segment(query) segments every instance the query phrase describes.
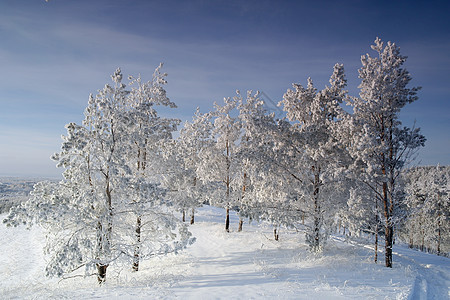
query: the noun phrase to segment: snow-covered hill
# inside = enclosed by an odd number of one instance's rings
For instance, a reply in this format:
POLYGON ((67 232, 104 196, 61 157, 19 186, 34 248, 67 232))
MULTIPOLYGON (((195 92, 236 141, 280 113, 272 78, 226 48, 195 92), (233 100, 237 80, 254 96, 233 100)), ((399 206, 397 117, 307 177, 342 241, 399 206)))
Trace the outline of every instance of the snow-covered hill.
POLYGON ((26 179, 13 177, 0 177, 0 213, 8 212, 10 208, 27 199, 29 194, 33 189, 34 184, 38 182, 44 180, 39 178, 30 178, 26 179))
MULTIPOLYGON (((143 262, 139 272, 133 273, 129 267, 122 271, 110 267, 106 284, 99 286, 95 277, 78 277, 62 280, 45 277, 44 270, 46 263, 42 251, 45 240, 44 234, 38 227, 33 229, 0 227, 0 299, 7 299, 198 299, 449 299, 450 273, 450 259, 418 252, 401 246, 395 246, 394 269, 385 268, 382 263, 373 264, 371 249, 355 243, 346 243, 342 237, 336 236, 332 237, 322 255, 313 255, 309 253, 302 234, 282 229, 279 242, 273 240, 271 227, 267 224, 244 224, 244 232, 225 233, 224 228, 224 210, 206 206, 199 210, 195 224, 189 228, 198 241, 178 255, 170 255, 143 262)), ((232 226, 237 227, 237 220, 232 218, 232 226)))

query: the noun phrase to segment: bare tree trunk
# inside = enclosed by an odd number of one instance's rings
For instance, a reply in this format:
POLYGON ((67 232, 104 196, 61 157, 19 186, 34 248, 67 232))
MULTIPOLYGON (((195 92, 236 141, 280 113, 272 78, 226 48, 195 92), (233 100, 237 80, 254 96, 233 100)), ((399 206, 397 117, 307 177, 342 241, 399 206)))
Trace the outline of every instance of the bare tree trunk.
POLYGON ((385 227, 385 266, 388 267, 392 268, 392 243, 393 229, 391 223, 391 217, 389 213, 388 193, 388 189, 387 184, 385 181, 383 184, 383 201, 384 205, 385 227))
POLYGON ((422 237, 422 243, 419 248, 421 250, 419 251, 424 251, 424 242, 422 237))
MULTIPOLYGON (((244 172, 243 179, 242 193, 241 198, 241 202, 242 200, 246 196, 247 180, 247 174, 248 173, 244 172)), ((243 228, 243 222, 244 222, 242 217, 240 214, 239 219, 238 233, 239 232, 241 232, 243 228)), ((246 138, 246 139, 248 143, 249 137, 246 138)))
POLYGON ((441 253, 441 224, 440 220, 441 216, 441 206, 439 200, 439 194, 438 196, 438 233, 437 250, 437 255, 440 255, 441 253))
MULTIPOLYGON (((244 199, 246 191, 246 188, 247 174, 248 173, 244 172, 243 179, 242 193, 241 198, 241 202, 243 198, 244 199)), ((244 222, 242 217, 240 214, 239 219, 238 232, 241 232, 243 228, 243 222, 244 222)), ((248 142, 248 138, 247 136, 247 140, 248 142)))
POLYGON ((375 219, 375 243, 374 247, 375 249, 374 258, 374 262, 377 263, 378 259, 378 234, 379 228, 378 211, 378 199, 377 197, 375 198, 376 204, 376 209, 375 214, 376 212, 375 219))
POLYGON ((142 225, 141 215, 138 215, 136 219, 135 232, 135 236, 136 240, 135 241, 135 245, 133 261, 132 270, 136 272, 137 271, 139 270, 140 256, 141 233, 142 225))
MULTIPOLYGON (((441 253, 441 233, 440 224, 437 226, 439 226, 438 229, 438 238, 437 251, 437 255, 440 255, 441 253)), ((439 221, 438 221, 439 223, 441 222, 439 221)))
POLYGON ((105 283, 106 278, 106 272, 108 264, 101 263, 101 261, 105 255, 108 255, 110 250, 112 230, 112 200, 109 173, 108 169, 105 175, 106 188, 105 186, 106 203, 108 211, 107 217, 106 228, 106 233, 104 230, 102 222, 99 219, 97 226, 97 244, 98 248, 97 259, 99 261, 96 265, 97 269, 97 277, 99 284, 105 283))
MULTIPOLYGON (((394 224, 392 218, 394 215, 394 206, 395 198, 394 200, 395 182, 395 177, 394 170, 393 166, 389 166, 389 185, 386 196, 389 201, 388 214, 387 223, 388 225, 386 229, 386 267, 392 268, 393 260, 392 252, 394 243, 394 224)), ((393 139, 393 125, 391 120, 389 124, 389 142, 392 143, 393 139)), ((394 149, 391 143, 389 150, 389 161, 392 161, 394 157, 394 149)))
POLYGON ((274 237, 275 241, 279 241, 279 234, 277 232, 277 228, 275 225, 274 230, 274 237))
POLYGON ((185 222, 185 211, 183 208, 182 215, 182 222, 185 222))
MULTIPOLYGON (((96 258, 99 262, 101 260, 101 256, 103 253, 103 240, 104 236, 103 231, 103 227, 101 221, 99 220, 96 227, 97 235, 96 239, 97 245, 97 249, 96 258)), ((96 263, 97 273, 97 279, 99 284, 101 284, 105 282, 106 278, 106 272, 108 265, 109 264, 106 264, 96 263)), ((89 183, 92 189, 91 191, 93 194, 93 187, 92 178, 90 172, 91 172, 90 165, 90 160, 88 156, 89 183)), ((92 206, 93 211, 95 209, 93 205, 92 206)))
POLYGON ((135 231, 136 243, 134 253, 133 264, 133 268, 132 266, 133 271, 137 271, 139 270, 140 254, 141 233, 141 223, 142 221, 140 216, 138 216, 136 222, 136 227, 135 231))
MULTIPOLYGON (((195 208, 192 208, 191 215, 191 219, 190 223, 192 226, 195 222, 195 208)), ((197 179, 194 175, 193 182, 193 187, 196 187, 197 183, 197 179)))
POLYGON ((192 226, 195 222, 195 210, 193 207, 191 213, 191 218, 190 223, 192 226))
POLYGON ((421 234, 422 232, 421 237, 421 243, 420 250, 423 251, 424 251, 425 247, 425 242, 424 244, 425 236, 425 231, 422 227, 421 234))
MULTIPOLYGON (((393 228, 392 221, 393 203, 392 194, 389 193, 389 188, 387 182, 382 182, 382 190, 383 204, 385 223, 385 266, 391 268, 392 268, 393 228)), ((383 175, 386 176, 388 175, 386 154, 383 153, 381 157, 382 157, 381 170, 383 175)), ((384 123, 382 121, 382 130, 381 141, 385 141, 384 123)), ((390 177, 391 193, 393 192, 392 187, 393 187, 392 178, 392 169, 389 173, 390 177)), ((389 158, 392 158, 393 152, 392 146, 388 152, 389 158)), ((388 136, 392 142, 392 133, 388 136)))
MULTIPOLYGON (((101 257, 103 253, 103 245, 104 239, 102 222, 98 221, 97 226, 97 251, 96 258, 99 262, 101 259, 101 257)), ((101 284, 105 282, 106 278, 106 270, 108 266, 108 265, 103 264, 99 263, 96 263, 97 271, 97 275, 98 283, 101 284)))
MULTIPOLYGON (((315 252, 316 251, 318 251, 320 247, 320 220, 319 216, 315 215, 314 218, 314 229, 313 227, 314 236, 313 234, 314 240, 314 244, 313 244, 315 252)), ((315 205, 315 209, 317 212, 318 206, 317 208, 318 204, 316 202, 315 205)))
POLYGON ((375 251, 374 256, 374 262, 377 263, 378 257, 378 225, 376 225, 375 230, 375 243, 374 247, 375 251))
MULTIPOLYGON (((103 258, 105 254, 105 250, 109 252, 110 235, 107 231, 106 235, 103 230, 103 226, 101 222, 102 221, 98 221, 97 226, 97 252, 96 259, 100 262, 96 263, 97 271, 97 275, 98 283, 101 284, 105 282, 106 278, 106 272, 108 265, 109 264, 100 263, 103 258), (105 245, 106 247, 108 249, 105 249, 105 245)), ((109 223, 107 229, 109 232, 110 228, 109 223)))
POLYGON ((383 191, 385 211, 385 263, 386 267, 392 268, 392 262, 393 234, 393 230, 394 230, 391 218, 392 218, 392 208, 393 202, 392 204, 393 199, 390 199, 390 204, 388 199, 389 199, 387 183, 383 183, 383 191))
POLYGON ((314 212, 313 233, 313 247, 314 251, 318 251, 320 247, 320 236, 321 218, 320 213, 321 215, 319 200, 319 190, 320 180, 319 175, 320 169, 316 170, 313 168, 315 172, 314 187, 313 198, 314 196, 314 212))
MULTIPOLYGON (((142 218, 141 213, 137 213, 135 228, 135 245, 133 261, 132 270, 136 272, 139 270, 140 258, 141 231, 142 227, 142 218)), ((146 148, 142 149, 138 148, 138 159, 137 171, 138 173, 142 172, 142 176, 144 176, 144 174, 146 166, 146 148)), ((147 144, 147 141, 145 141, 145 144, 147 144)))
POLYGON ((228 233, 229 231, 230 220, 229 215, 229 208, 227 208, 226 211, 226 216, 225 229, 228 233))
POLYGON ((385 232, 386 238, 386 254, 385 252, 386 258, 386 267, 392 268, 392 255, 393 237, 393 227, 389 225, 389 226, 386 227, 386 234, 385 232))
POLYGON ((97 269, 97 276, 98 282, 99 284, 103 284, 106 280, 106 271, 108 266, 107 264, 105 265, 97 263, 96 265, 97 269))
POLYGON ((229 143, 227 139, 226 144, 226 165, 227 169, 226 184, 226 194, 227 200, 226 217, 225 228, 226 232, 229 232, 229 228, 230 222, 229 213, 230 197, 230 166, 231 162, 230 161, 230 157, 229 143))

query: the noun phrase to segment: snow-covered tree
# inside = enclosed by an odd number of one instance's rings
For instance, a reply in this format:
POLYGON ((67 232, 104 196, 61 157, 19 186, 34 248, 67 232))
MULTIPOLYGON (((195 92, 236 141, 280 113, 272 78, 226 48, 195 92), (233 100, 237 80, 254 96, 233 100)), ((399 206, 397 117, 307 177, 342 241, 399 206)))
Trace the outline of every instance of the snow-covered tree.
POLYGON ((280 128, 280 132, 276 147, 280 159, 279 163, 296 181, 295 189, 298 195, 297 199, 304 198, 305 202, 305 210, 312 219, 312 223, 307 231, 306 238, 313 251, 319 251, 327 237, 326 221, 334 218, 325 217, 340 205, 336 204, 339 199, 333 192, 338 188, 336 182, 341 175, 346 157, 346 152, 336 134, 337 124, 342 119, 345 112, 341 109, 340 105, 346 97, 347 93, 344 89, 346 85, 343 65, 336 64, 329 82, 329 86, 318 92, 309 78, 306 88, 299 84, 293 84, 294 89, 286 92, 280 104, 286 112, 289 123, 285 121, 280 128))
MULTIPOLYGON (((190 234, 184 226, 179 226, 172 215, 161 206, 164 191, 143 172, 144 166, 149 160, 149 141, 158 142, 173 130, 172 122, 159 120, 150 106, 164 97, 155 96, 165 94, 158 86, 154 91, 150 86, 142 84, 139 88, 149 88, 148 93, 135 90, 129 91, 122 81, 122 74, 119 68, 112 76, 114 85, 107 85, 95 96, 90 96, 82 125, 71 123, 67 125, 67 135, 63 137, 61 152, 55 154, 53 158, 64 171, 64 178, 60 183, 42 182, 36 185, 29 200, 19 207, 11 211, 5 222, 10 225, 25 223, 30 225, 37 223, 47 229, 49 238, 46 250, 52 256, 47 268, 47 275, 62 276, 84 267, 86 275, 95 274, 100 284, 105 281, 107 268, 118 259, 136 262, 140 259, 181 249, 190 241, 190 234), (145 151, 146 155, 138 155, 139 151, 145 151), (136 215, 138 219, 142 224, 136 224, 136 215)), ((155 82, 156 87, 161 84, 158 76, 155 82)))
POLYGON ((295 207, 300 201, 292 201, 292 197, 290 197, 290 182, 291 178, 280 167, 276 162, 275 140, 274 138, 278 132, 277 122, 274 118, 274 114, 268 114, 264 107, 264 101, 259 98, 259 91, 253 94, 252 91, 248 91, 245 100, 238 91, 237 98, 239 102, 239 118, 242 125, 242 134, 239 151, 240 151, 241 166, 243 174, 240 178, 242 188, 239 203, 239 214, 242 222, 242 217, 248 217, 253 220, 266 220, 272 223, 274 227, 274 233, 275 239, 278 239, 278 229, 281 225, 286 226, 292 226, 293 221, 298 214, 299 208, 295 207))
POLYGON ((417 94, 418 88, 409 88, 408 85, 411 80, 409 72, 402 67, 407 57, 400 55, 400 49, 393 43, 389 42, 385 45, 378 37, 372 47, 378 55, 372 58, 369 54, 361 56, 362 68, 358 71, 361 79, 359 98, 353 98, 350 102, 354 109, 353 118, 349 127, 350 139, 347 145, 354 159, 354 166, 357 170, 358 178, 366 183, 374 192, 383 210, 383 220, 385 231, 385 258, 387 267, 392 267, 392 249, 394 233, 394 226, 397 221, 396 214, 396 208, 401 204, 398 195, 397 179, 417 148, 424 145, 425 138, 420 134, 418 129, 402 128, 399 113, 404 106, 418 99, 417 94))
POLYGON ((229 231, 229 212, 237 198, 239 197, 240 187, 238 183, 238 179, 242 174, 240 167, 241 163, 238 150, 241 134, 241 125, 238 119, 233 113, 237 106, 237 99, 225 98, 223 106, 215 103, 214 118, 214 125, 212 132, 216 142, 210 147, 203 149, 200 154, 200 159, 201 163, 197 168, 197 174, 202 181, 209 184, 215 184, 216 187, 211 195, 211 203, 226 209, 225 231, 229 231))
POLYGON ((166 145, 172 141, 172 132, 176 131, 179 120, 160 117, 154 106, 167 106, 173 108, 177 107, 167 96, 164 87, 167 74, 161 73, 162 63, 156 69, 150 81, 144 83, 140 76, 136 78, 130 77, 130 84, 132 88, 128 96, 124 114, 127 124, 127 134, 128 143, 124 146, 128 147, 126 156, 127 162, 131 169, 131 183, 133 187, 129 192, 130 204, 134 212, 136 221, 134 230, 135 236, 135 243, 133 270, 138 271, 142 245, 143 218, 147 211, 153 211, 155 207, 161 206, 165 190, 160 187, 159 181, 165 169, 164 160, 162 153, 166 145), (142 192, 150 189, 151 193, 142 192))
POLYGON ((197 169, 202 163, 201 153, 208 150, 210 147, 214 147, 214 142, 212 134, 213 125, 211 121, 211 114, 202 114, 197 107, 192 122, 186 122, 181 130, 179 136, 172 146, 171 150, 165 154, 170 154, 167 166, 171 171, 165 177, 165 185, 171 192, 169 193, 175 206, 182 212, 184 222, 186 211, 191 211, 190 222, 192 225, 195 221, 195 209, 208 200, 208 195, 211 191, 208 188, 208 184, 200 180, 197 174, 197 169))
POLYGON ((450 249, 449 237, 450 223, 449 201, 450 193, 450 167, 432 166, 428 167, 416 167, 408 170, 404 176, 406 183, 405 191, 407 195, 405 203, 407 207, 408 213, 407 217, 401 228, 401 237, 404 237, 411 247, 416 247, 422 250, 430 250, 438 254, 447 253, 450 249))

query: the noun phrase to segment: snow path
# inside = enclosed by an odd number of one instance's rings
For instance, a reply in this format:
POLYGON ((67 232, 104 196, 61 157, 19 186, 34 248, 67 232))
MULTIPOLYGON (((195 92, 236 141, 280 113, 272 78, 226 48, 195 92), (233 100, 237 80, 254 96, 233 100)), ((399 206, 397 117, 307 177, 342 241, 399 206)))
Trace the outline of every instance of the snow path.
POLYGON ((282 229, 279 242, 273 241, 271 225, 265 224, 244 224, 244 232, 236 232, 238 219, 232 214, 230 234, 224 231, 224 210, 206 206, 197 212, 195 224, 189 228, 198 241, 179 254, 161 257, 142 262, 140 272, 131 272, 129 266, 122 268, 112 266, 108 267, 107 283, 99 288, 94 277, 60 280, 43 276, 46 263, 42 253, 45 237, 39 228, 28 230, 22 227, 14 228, 0 227, 0 299, 406 299, 449 299, 450 271, 450 259, 419 252, 400 246, 394 248, 394 269, 385 268, 382 263, 373 264, 373 250, 366 246, 345 243, 343 237, 333 237, 322 255, 311 255, 304 243, 304 234, 282 229))
MULTIPOLYGON (((262 253, 262 248, 267 247, 263 242, 275 244, 265 237, 253 232, 236 232, 226 233, 224 229, 224 221, 218 224, 217 220, 224 220, 220 210, 204 215, 200 212, 197 223, 189 228, 198 241, 190 249, 189 254, 193 262, 189 271, 189 276, 183 281, 174 286, 173 291, 177 298, 189 299, 258 299, 270 297, 280 299, 288 297, 289 292, 286 288, 279 290, 280 285, 285 285, 284 281, 278 282, 275 278, 268 276, 261 267, 262 253)), ((237 224, 237 219, 232 215, 232 225, 237 224)), ((293 300, 295 295, 291 295, 293 300)))
MULTIPOLYGON (((393 251, 393 261, 394 269, 398 265, 413 273, 415 279, 407 299, 414 300, 433 300, 450 299, 450 259, 435 255, 421 252, 402 246, 398 247, 394 246, 393 251)), ((361 244, 354 241, 349 243, 355 246, 364 247, 373 250, 371 246, 361 244)), ((379 250, 379 258, 383 264, 383 250, 379 250)), ((334 237, 335 240, 344 241, 344 238, 334 237)), ((379 244, 379 249, 382 249, 383 245, 379 244)))
MULTIPOLYGON (((195 258, 195 262, 189 278, 183 282, 179 283, 174 292, 183 299, 188 296, 193 298, 210 297, 217 297, 219 298, 226 297, 229 292, 234 297, 244 297, 249 294, 258 295, 258 285, 254 283, 264 280, 264 274, 256 270, 249 252, 245 252, 245 247, 233 238, 229 239, 225 238, 223 243, 218 243, 216 238, 209 235, 200 235, 196 234, 196 228, 192 227, 193 232, 197 238, 197 242, 194 246, 190 254, 195 258), (182 292, 178 293, 177 289, 187 291, 189 295, 182 292), (239 290, 245 294, 240 295, 239 290)), ((223 226, 219 226, 211 224, 209 227, 214 230, 223 230, 223 226)))
POLYGON ((450 266, 450 260, 446 258, 420 252, 410 249, 404 248, 394 249, 393 254, 397 260, 415 269, 417 273, 415 281, 410 294, 409 299, 431 300, 434 299, 450 299, 450 278, 449 274, 450 266))

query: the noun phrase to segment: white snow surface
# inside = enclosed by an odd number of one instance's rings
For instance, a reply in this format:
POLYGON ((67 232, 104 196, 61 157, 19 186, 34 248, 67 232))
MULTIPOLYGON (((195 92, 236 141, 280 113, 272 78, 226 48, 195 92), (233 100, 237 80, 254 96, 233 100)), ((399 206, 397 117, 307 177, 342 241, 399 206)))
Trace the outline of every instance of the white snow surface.
MULTIPOLYGON (((224 213, 222 209, 205 206, 197 212, 195 224, 190 226, 190 230, 198 240, 178 255, 172 254, 142 262, 140 271, 132 273, 131 268, 108 268, 107 282, 99 287, 95 276, 63 279, 45 277, 46 258, 42 250, 45 243, 45 235, 38 226, 28 230, 24 227, 12 228, 0 225, 0 299, 450 299, 450 259, 419 252, 397 244, 394 249, 394 267, 390 269, 383 266, 383 253, 379 253, 380 263, 374 264, 372 247, 352 242, 346 242, 342 236, 332 236, 322 254, 314 255, 309 252, 304 240, 304 233, 285 229, 281 231, 279 242, 274 241, 271 225, 264 223, 244 224, 244 232, 233 230, 229 233, 224 232, 224 213)), ((233 215, 232 222, 233 229, 237 228, 237 218, 233 215)))

